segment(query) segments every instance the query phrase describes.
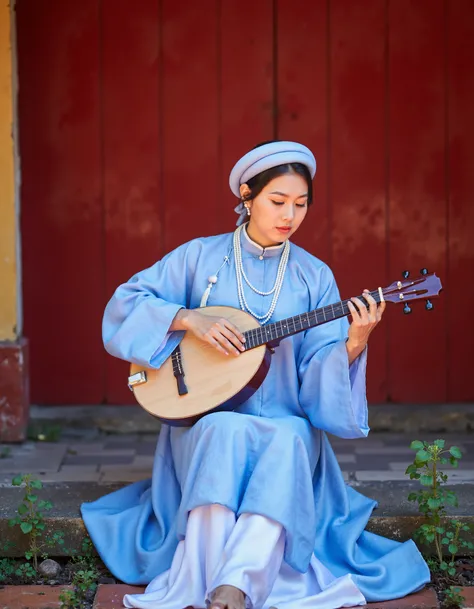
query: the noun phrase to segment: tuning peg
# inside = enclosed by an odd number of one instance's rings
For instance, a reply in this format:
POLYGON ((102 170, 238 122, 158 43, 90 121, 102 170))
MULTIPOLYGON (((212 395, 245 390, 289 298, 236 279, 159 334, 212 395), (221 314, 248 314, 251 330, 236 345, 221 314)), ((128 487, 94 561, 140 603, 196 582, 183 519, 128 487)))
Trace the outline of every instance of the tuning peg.
POLYGON ((406 270, 402 272, 402 276, 405 280, 406 279, 409 277, 410 273, 408 270, 406 270))
POLYGON ((404 314, 410 314, 412 311, 411 307, 407 304, 409 303, 405 303, 403 310, 404 314))
POLYGON ((425 307, 428 311, 433 309, 434 307, 434 306, 429 299, 426 302, 425 307))
POLYGON ((428 274, 428 270, 426 268, 422 268, 420 271, 421 275, 426 275, 428 274))

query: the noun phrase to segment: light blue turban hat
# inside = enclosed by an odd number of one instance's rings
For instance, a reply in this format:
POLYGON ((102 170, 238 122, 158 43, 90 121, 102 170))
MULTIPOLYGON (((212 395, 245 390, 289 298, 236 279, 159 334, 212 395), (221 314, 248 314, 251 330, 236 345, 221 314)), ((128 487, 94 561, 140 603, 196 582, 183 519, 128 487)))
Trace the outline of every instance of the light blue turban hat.
MULTIPOLYGON (((292 163, 300 163, 306 166, 310 173, 312 179, 316 172, 316 161, 312 152, 305 146, 297 142, 285 141, 278 141, 262 145, 250 151, 239 160, 234 166, 230 174, 229 181, 230 188, 234 195, 240 198, 240 186, 258 174, 264 171, 277 166, 292 163)), ((247 211, 242 201, 238 206, 234 208, 239 217, 237 221, 237 226, 245 222, 247 211)))

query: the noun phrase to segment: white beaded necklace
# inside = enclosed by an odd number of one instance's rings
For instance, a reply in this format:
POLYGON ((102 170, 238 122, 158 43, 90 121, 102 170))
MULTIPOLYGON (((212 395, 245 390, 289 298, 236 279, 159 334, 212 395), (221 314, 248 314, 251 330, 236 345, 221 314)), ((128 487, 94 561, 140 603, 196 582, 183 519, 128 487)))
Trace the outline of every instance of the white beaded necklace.
POLYGON ((241 243, 241 234, 245 225, 240 225, 234 233, 233 244, 239 302, 242 310, 246 310, 262 323, 262 325, 268 322, 272 316, 276 307, 282 286, 287 266, 290 250, 290 242, 286 241, 282 252, 275 282, 272 290, 265 292, 259 290, 252 285, 245 273, 242 260, 241 243), (244 289, 242 277, 249 287, 256 293, 263 296, 274 294, 269 310, 263 315, 259 315, 250 308, 245 297, 244 289))

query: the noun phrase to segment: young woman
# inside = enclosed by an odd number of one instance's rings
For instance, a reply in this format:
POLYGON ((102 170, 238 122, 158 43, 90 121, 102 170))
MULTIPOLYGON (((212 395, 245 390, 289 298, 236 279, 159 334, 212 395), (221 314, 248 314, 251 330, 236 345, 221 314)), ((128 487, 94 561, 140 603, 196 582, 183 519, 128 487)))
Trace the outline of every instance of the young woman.
MULTIPOLYGON (((398 543, 363 530, 376 503, 346 486, 326 432, 345 438, 365 437, 368 433, 365 376, 368 336, 381 319, 384 309, 365 290, 363 299, 354 298, 350 305, 351 325, 345 317, 284 339, 272 357, 269 373, 259 390, 235 411, 209 413, 191 427, 162 426, 158 441, 152 479, 130 485, 82 507, 84 522, 104 562, 115 576, 129 584, 148 584, 144 594, 124 596, 126 607, 176 609, 188 606, 218 609, 303 609, 313 607, 329 609, 400 597, 419 589, 429 581, 429 569, 412 541, 398 543)), ((103 326, 104 346, 113 355, 149 368, 160 368, 187 331, 218 350, 223 358, 241 357, 244 336, 229 320, 204 316, 198 307, 219 304, 244 309, 265 324, 340 301, 333 274, 325 264, 289 240, 304 220, 313 199, 312 182, 317 166, 312 151, 299 143, 278 141, 257 146, 236 163, 230 175, 230 189, 240 200, 236 232, 191 240, 118 288, 105 311, 103 326)))

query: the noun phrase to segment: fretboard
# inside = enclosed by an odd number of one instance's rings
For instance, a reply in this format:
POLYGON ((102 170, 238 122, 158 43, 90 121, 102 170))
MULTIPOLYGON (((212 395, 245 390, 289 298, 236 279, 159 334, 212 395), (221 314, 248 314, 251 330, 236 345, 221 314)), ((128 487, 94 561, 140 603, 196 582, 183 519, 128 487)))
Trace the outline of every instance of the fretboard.
MULTIPOLYGON (((278 341, 284 338, 348 315, 351 314, 348 305, 349 299, 333 304, 305 313, 272 323, 244 332, 246 350, 255 348, 264 344, 274 341, 278 341)), ((370 293, 376 302, 380 302, 380 296, 378 290, 370 293)), ((366 302, 362 295, 358 297, 362 302, 366 302)))

